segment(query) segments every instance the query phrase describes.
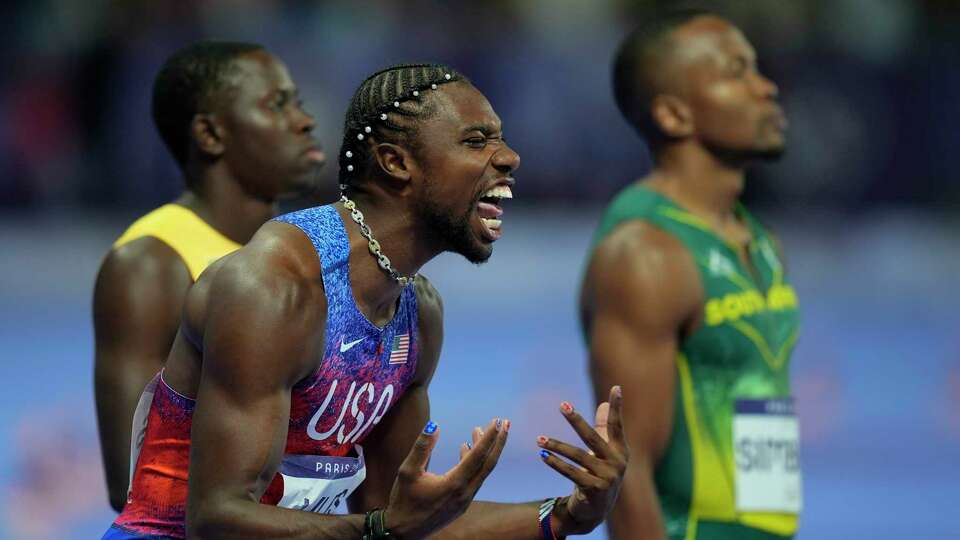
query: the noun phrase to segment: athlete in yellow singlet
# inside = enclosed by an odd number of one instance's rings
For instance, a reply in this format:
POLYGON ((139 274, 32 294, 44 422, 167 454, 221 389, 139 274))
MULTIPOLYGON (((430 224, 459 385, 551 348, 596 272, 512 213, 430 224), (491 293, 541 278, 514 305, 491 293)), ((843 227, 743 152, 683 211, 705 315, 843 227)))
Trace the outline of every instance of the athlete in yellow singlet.
POLYGON ((279 196, 312 191, 325 158, 312 134, 315 120, 302 109, 296 88, 284 64, 258 44, 201 41, 173 54, 161 69, 154 84, 152 114, 159 133, 183 172, 187 188, 178 199, 141 217, 121 235, 103 261, 95 285, 93 305, 95 336, 95 389, 100 439, 111 505, 117 512, 126 504, 132 421, 137 402, 147 382, 161 369, 179 326, 182 303, 188 289, 210 263, 242 246, 275 212, 279 196))

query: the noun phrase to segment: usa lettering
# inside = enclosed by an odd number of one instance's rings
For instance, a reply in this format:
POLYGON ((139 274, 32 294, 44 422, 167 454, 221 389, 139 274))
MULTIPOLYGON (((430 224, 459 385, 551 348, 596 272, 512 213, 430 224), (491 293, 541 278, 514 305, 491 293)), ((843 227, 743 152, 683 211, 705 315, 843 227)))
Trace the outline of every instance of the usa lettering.
POLYGON ((394 388, 392 384, 385 385, 377 400, 375 384, 368 382, 364 383, 357 388, 357 381, 352 381, 346 396, 339 406, 334 404, 329 413, 338 414, 337 419, 329 429, 323 432, 317 431, 317 426, 324 417, 333 400, 339 381, 334 379, 323 402, 311 418, 307 428, 307 433, 310 438, 319 441, 323 441, 336 434, 337 443, 356 442, 372 426, 377 424, 386 414, 394 394, 394 388), (346 417, 349 409, 350 416, 346 417))

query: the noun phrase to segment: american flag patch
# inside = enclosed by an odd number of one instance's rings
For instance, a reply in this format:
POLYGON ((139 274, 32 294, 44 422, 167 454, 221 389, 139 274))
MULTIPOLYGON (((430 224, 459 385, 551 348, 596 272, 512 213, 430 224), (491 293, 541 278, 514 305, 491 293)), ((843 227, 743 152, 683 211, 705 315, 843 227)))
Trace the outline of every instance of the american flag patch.
POLYGON ((409 350, 410 341, 408 332, 394 337, 388 364, 403 364, 407 362, 409 350))

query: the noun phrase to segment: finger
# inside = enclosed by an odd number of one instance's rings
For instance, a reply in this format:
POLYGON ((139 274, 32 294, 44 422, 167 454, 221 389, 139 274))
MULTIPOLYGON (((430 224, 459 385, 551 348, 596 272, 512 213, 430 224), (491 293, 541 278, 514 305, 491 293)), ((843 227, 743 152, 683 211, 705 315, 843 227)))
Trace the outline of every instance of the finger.
POLYGON ((606 458, 609 454, 609 448, 606 442, 586 421, 573 407, 569 402, 563 402, 560 408, 561 412, 576 432, 588 447, 600 458, 606 458))
POLYGON ((459 459, 462 461, 466 455, 470 450, 472 448, 472 444, 470 443, 464 443, 460 445, 459 454, 459 459))
POLYGON ((408 475, 414 475, 425 471, 433 449, 439 437, 439 427, 434 422, 429 421, 419 435, 400 468, 400 473, 408 475))
POLYGON ((540 456, 542 461, 562 475, 572 481, 580 487, 586 490, 595 490, 601 481, 585 470, 575 466, 563 460, 546 450, 540 450, 540 456))
POLYGON ((497 434, 499 433, 498 424, 502 424, 501 419, 494 419, 477 442, 464 455, 462 460, 445 474, 454 482, 466 484, 470 478, 472 478, 483 465, 486 458, 496 441, 497 434))
POLYGON ((606 473, 610 472, 610 467, 605 464, 603 460, 599 459, 592 454, 583 449, 558 440, 540 436, 537 440, 538 446, 553 453, 564 457, 589 470, 594 474, 606 473))
POLYGON ((611 388, 610 395, 610 402, 607 423, 608 440, 612 446, 622 453, 626 449, 626 444, 622 421, 622 405, 623 399, 621 386, 616 385, 611 388))
POLYGON ((475 446, 483 435, 485 431, 479 427, 475 427, 471 434, 472 441, 472 445, 475 446))
POLYGON ((475 493, 479 489, 486 478, 495 467, 501 455, 507 440, 511 423, 508 419, 503 419, 502 427, 496 438, 495 443, 485 460, 483 465, 471 481, 468 487, 471 493, 475 493))

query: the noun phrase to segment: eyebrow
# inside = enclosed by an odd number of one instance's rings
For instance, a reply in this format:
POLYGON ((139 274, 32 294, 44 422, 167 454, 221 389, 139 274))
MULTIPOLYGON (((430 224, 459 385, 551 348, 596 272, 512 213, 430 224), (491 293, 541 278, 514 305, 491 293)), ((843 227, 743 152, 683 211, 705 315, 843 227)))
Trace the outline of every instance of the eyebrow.
POLYGON ((497 128, 497 126, 490 124, 476 124, 470 126, 463 129, 463 134, 468 133, 474 131, 478 131, 485 135, 485 136, 489 136, 502 130, 497 128))
POLYGON ((285 98, 295 98, 299 96, 299 89, 296 87, 281 87, 270 93, 270 95, 277 95, 282 96, 285 98))

